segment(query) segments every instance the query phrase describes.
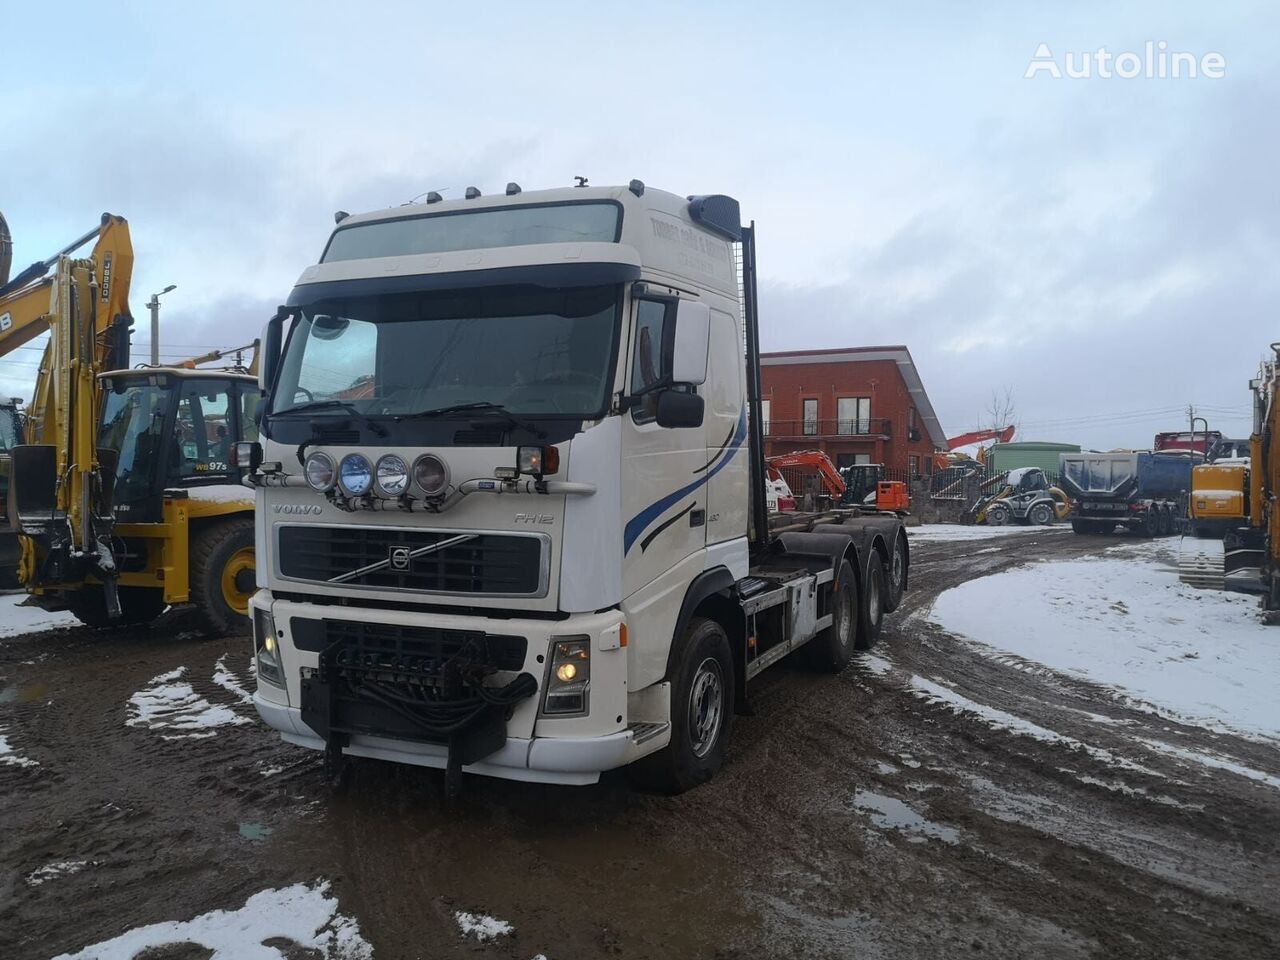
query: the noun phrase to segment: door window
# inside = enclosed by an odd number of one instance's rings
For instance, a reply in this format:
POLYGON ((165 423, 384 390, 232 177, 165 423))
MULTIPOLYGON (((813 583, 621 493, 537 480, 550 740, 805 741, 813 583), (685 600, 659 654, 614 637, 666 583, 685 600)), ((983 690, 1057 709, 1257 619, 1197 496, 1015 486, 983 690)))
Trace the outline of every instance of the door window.
POLYGON ((803 399, 803 435, 816 435, 818 431, 818 399, 803 399))
POLYGON ((168 471, 171 478, 188 480, 228 474, 230 449, 234 439, 229 384, 222 382, 186 380, 181 387, 176 418, 173 453, 168 471))
MULTIPOLYGON (((650 388, 664 377, 664 348, 668 335, 668 326, 674 311, 669 310, 667 303, 651 300, 637 300, 636 319, 630 385, 631 394, 636 394, 650 388)), ((656 416, 658 391, 651 389, 631 411, 636 423, 652 422, 656 416)))

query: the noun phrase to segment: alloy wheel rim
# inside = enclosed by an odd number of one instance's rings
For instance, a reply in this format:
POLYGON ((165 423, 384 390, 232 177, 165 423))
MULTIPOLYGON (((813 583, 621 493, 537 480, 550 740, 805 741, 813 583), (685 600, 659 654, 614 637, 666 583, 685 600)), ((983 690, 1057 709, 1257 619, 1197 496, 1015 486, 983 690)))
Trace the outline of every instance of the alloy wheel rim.
POLYGON ((245 572, 254 573, 254 549, 246 547, 234 552, 224 567, 221 576, 221 588, 224 601, 233 611, 243 616, 248 616, 249 602, 254 590, 244 591, 237 586, 238 575, 245 572))

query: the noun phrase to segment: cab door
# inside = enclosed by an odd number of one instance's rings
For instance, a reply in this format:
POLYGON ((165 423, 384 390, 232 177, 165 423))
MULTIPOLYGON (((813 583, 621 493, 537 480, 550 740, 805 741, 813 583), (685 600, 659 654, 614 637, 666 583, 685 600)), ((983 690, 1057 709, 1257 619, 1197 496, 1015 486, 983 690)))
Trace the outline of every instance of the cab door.
MULTIPOLYGON (((623 591, 626 597, 705 548, 707 511, 707 425, 678 428, 660 427, 656 421, 658 391, 645 392, 671 375, 677 306, 676 300, 637 298, 632 301, 627 383, 629 396, 641 395, 622 416, 623 591)), ((696 392, 698 387, 675 387, 696 392)))

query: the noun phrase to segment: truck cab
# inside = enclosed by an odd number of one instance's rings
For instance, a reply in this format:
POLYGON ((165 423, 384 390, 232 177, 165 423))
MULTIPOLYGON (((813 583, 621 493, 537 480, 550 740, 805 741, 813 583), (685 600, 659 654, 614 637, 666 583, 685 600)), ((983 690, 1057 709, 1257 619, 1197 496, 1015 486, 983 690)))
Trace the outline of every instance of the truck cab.
MULTIPOLYGON (((347 756, 376 757, 527 780, 578 783, 660 751, 681 735, 700 772, 722 755, 736 689, 745 684, 747 614, 738 594, 751 574, 749 464, 748 374, 735 244, 741 233, 736 200, 721 196, 685 198, 632 183, 626 187, 564 189, 439 201, 340 219, 317 264, 307 269, 265 335, 261 445, 244 453, 256 469, 259 591, 253 602, 260 715, 289 742, 324 750, 335 771, 347 756), (717 653, 696 667, 691 690, 677 652, 695 627, 717 653), (726 611, 714 629, 703 627, 710 597, 726 611)), ((825 555, 824 599, 838 567, 825 555)), ((750 587, 762 595, 778 585, 763 579, 750 587)))

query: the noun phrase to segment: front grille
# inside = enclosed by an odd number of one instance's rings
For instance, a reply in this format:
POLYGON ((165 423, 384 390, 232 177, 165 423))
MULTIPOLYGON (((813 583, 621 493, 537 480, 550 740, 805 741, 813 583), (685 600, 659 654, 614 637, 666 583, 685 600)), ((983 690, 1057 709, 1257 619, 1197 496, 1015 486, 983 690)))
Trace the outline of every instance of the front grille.
POLYGON ((544 537, 495 534, 471 534, 464 531, 433 531, 361 527, 332 527, 313 525, 282 525, 278 528, 280 575, 287 578, 369 588, 440 593, 533 596, 543 593, 544 537))
POLYGON ((518 671, 524 667, 527 643, 524 637, 490 634, 484 632, 330 619, 321 620, 294 618, 292 624, 294 642, 299 648, 316 652, 332 650, 336 665, 367 671, 383 671, 422 678, 437 677, 444 663, 466 652, 468 659, 476 664, 499 670, 518 671))

